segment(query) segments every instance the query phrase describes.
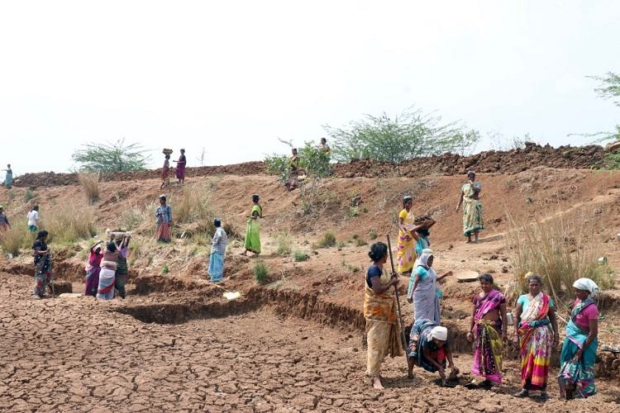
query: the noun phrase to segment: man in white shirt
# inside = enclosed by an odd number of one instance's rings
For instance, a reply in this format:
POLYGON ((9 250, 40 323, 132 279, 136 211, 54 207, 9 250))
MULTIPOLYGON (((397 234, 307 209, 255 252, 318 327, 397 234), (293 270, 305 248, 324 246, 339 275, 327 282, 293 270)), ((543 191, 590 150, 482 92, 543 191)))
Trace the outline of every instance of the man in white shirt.
POLYGON ((35 205, 32 209, 27 215, 29 232, 33 233, 37 233, 38 231, 39 209, 39 205, 35 205))

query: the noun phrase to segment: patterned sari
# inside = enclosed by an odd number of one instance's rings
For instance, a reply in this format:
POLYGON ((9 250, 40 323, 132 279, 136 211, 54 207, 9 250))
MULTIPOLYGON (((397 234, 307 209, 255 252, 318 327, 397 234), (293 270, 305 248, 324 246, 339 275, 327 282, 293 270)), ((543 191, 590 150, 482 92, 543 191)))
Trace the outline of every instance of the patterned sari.
POLYGON ((598 337, 583 351, 582 359, 573 362, 573 359, 578 350, 583 348, 587 335, 582 332, 575 322, 576 317, 585 309, 591 305, 596 305, 592 299, 588 298, 574 306, 571 319, 566 328, 566 337, 562 347, 561 358, 561 368, 558 377, 561 395, 565 397, 567 384, 569 384, 577 390, 579 396, 586 398, 596 394, 595 377, 595 365, 598 342, 598 337), (582 388, 577 388, 580 383, 582 388))
POLYGON ((260 218, 262 218, 262 207, 259 205, 254 205, 251 211, 251 216, 252 218, 256 212, 258 218, 254 219, 250 218, 247 223, 245 241, 245 249, 252 252, 259 254, 261 252, 260 229, 260 218))
MULTIPOLYGON (((398 246, 397 251, 397 263, 398 267, 397 269, 399 273, 403 274, 411 272, 415 262, 416 256, 416 242, 409 232, 404 232, 399 228, 398 246)), ((403 209, 399 214, 399 218, 404 220, 402 226, 409 231, 415 227, 415 218, 413 212, 403 209)))
POLYGON ((502 355, 503 345, 500 332, 501 332, 502 320, 492 321, 483 319, 485 315, 494 310, 499 310, 500 306, 506 302, 502 293, 496 290, 493 290, 483 298, 477 296, 473 299, 476 307, 474 318, 476 324, 475 329, 475 350, 472 374, 479 376, 498 384, 502 384, 502 355))
POLYGON ((448 341, 441 347, 437 347, 430 336, 431 330, 439 324, 431 320, 420 319, 415 322, 411 329, 410 338, 407 351, 407 356, 414 359, 417 365, 432 373, 437 371, 436 366, 424 356, 424 347, 430 351, 430 356, 445 369, 447 363, 445 350, 449 345, 448 341))
MULTIPOLYGON (((366 374, 372 377, 380 374, 381 366, 386 356, 396 357, 403 354, 400 336, 400 329, 397 321, 396 300, 393 292, 389 290, 381 294, 377 294, 372 288, 365 284, 364 307, 364 316, 366 320, 366 331, 368 348, 367 369, 366 374)), ((390 280, 390 275, 384 271, 380 278, 381 285, 386 285, 390 280)))
POLYGON ((35 273, 35 285, 33 294, 40 297, 43 297, 47 287, 53 280, 52 265, 47 244, 43 241, 37 239, 33 245, 33 249, 35 252, 34 259, 35 273), (43 255, 35 253, 38 251, 48 251, 48 254, 43 255))
POLYGON ((547 385, 553 338, 553 333, 550 327, 550 321, 548 317, 550 306, 550 300, 549 296, 541 292, 529 302, 522 315, 518 331, 520 343, 521 375, 523 388, 530 390, 546 390, 547 385))
MULTIPOLYGON (((482 204, 480 200, 474 199, 475 192, 473 184, 469 183, 463 185, 462 189, 463 195, 463 232, 465 236, 469 236, 474 233, 484 229, 482 209, 482 204)), ((480 185, 477 182, 476 185, 480 185)))

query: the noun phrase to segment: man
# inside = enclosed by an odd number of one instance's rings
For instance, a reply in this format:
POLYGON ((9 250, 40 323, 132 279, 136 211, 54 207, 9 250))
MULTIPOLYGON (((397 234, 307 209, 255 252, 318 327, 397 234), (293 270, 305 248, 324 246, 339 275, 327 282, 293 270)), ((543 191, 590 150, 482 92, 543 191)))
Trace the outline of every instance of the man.
POLYGON ((27 214, 29 232, 32 233, 38 233, 39 207, 40 206, 36 205, 32 208, 32 210, 27 214))
POLYGON ((208 271, 212 282, 217 283, 223 280, 224 268, 224 262, 227 244, 227 235, 224 229, 221 227, 221 219, 217 218, 214 220, 215 232, 212 240, 212 244, 210 260, 208 271))
POLYGON ((10 228, 10 224, 8 218, 4 212, 3 207, 4 206, 0 205, 0 232, 6 231, 10 228))

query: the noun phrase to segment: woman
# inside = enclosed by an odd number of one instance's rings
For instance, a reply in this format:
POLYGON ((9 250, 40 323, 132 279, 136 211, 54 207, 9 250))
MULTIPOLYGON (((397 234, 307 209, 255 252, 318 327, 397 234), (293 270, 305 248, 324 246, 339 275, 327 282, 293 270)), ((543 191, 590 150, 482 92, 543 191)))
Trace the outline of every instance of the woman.
POLYGON ((429 229, 437 222, 433 219, 429 219, 423 222, 423 227, 415 231, 418 238, 416 242, 415 249, 416 259, 419 259, 425 249, 429 249, 431 245, 430 240, 430 233, 429 229))
POLYGON ((115 289, 119 291, 119 296, 125 300, 126 292, 125 285, 128 279, 128 262, 127 264, 128 246, 131 238, 128 234, 126 236, 116 239, 116 246, 119 253, 117 263, 117 267, 115 275, 115 289))
POLYGON ((471 244, 471 237, 473 233, 476 243, 479 239, 479 232, 484 229, 483 221, 482 206, 480 199, 481 184, 475 180, 476 176, 473 171, 467 172, 468 182, 462 186, 460 196, 459 202, 456 208, 457 213, 459 210, 461 205, 463 205, 463 233, 467 238, 467 242, 471 244))
POLYGON ((440 309, 440 301, 442 294, 441 290, 437 287, 437 282, 447 277, 453 275, 451 271, 438 277, 433 267, 434 257, 431 250, 425 250, 422 255, 418 260, 413 275, 410 280, 407 297, 408 301, 414 303, 414 316, 415 322, 422 319, 433 320, 438 326, 440 323, 441 316, 440 309))
POLYGON ((458 375, 459 371, 454 364, 448 340, 448 329, 439 325, 431 320, 420 319, 415 321, 412 327, 410 335, 409 346, 407 353, 408 361, 408 378, 413 379, 413 372, 414 364, 431 373, 438 372, 443 382, 448 378, 445 373, 446 364, 446 360, 451 371, 450 378, 454 378, 458 375))
POLYGON ((222 228, 220 219, 216 218, 214 221, 215 231, 212 241, 210 260, 208 271, 212 282, 217 283, 223 280, 224 269, 224 262, 227 244, 228 243, 226 231, 222 228))
POLYGON ((33 295, 34 299, 42 299, 47 287, 52 280, 52 270, 50 253, 46 242, 48 235, 47 231, 44 230, 39 232, 32 248, 33 248, 35 272, 35 285, 33 295))
POLYGON ((470 326, 467 336, 468 342, 475 342, 475 349, 472 374, 480 377, 484 377, 484 381, 478 384, 472 383, 477 387, 490 389, 493 384, 502 384, 502 360, 503 342, 507 341, 506 300, 502 293, 495 289, 493 277, 489 274, 483 274, 478 277, 482 291, 473 298, 473 311, 470 326))
POLYGON ((159 197, 160 205, 156 211, 156 222, 157 226, 156 237, 158 242, 162 242, 167 243, 171 242, 171 236, 172 214, 171 207, 165 203, 167 202, 166 196, 162 195, 159 197))
POLYGON ((177 163, 176 170, 176 176, 178 180, 178 184, 183 185, 185 180, 186 160, 185 151, 186 150, 182 149, 180 150, 181 154, 178 161, 174 161, 177 163))
POLYGON ((165 187, 169 186, 169 181, 170 181, 169 177, 170 171, 170 155, 166 154, 165 157, 165 161, 162 170, 162 184, 160 185, 160 189, 164 189, 165 187))
POLYGON ((7 166, 5 178, 5 182, 4 182, 7 189, 11 189, 12 187, 13 178, 13 174, 10 163, 7 166))
POLYGON ((366 331, 368 352, 367 357, 367 374, 371 379, 371 385, 376 389, 383 389, 380 376, 382 363, 387 355, 394 357, 402 355, 402 347, 400 337, 400 331, 397 320, 396 301, 392 287, 397 287, 399 280, 396 274, 390 275, 386 270, 384 273, 384 267, 388 257, 388 246, 380 241, 371 246, 371 250, 368 254, 373 263, 367 270, 364 300, 364 316, 366 320, 366 331))
POLYGON ((548 295, 542 292, 542 278, 536 275, 530 275, 528 279, 529 294, 522 295, 518 298, 515 313, 515 326, 520 348, 522 390, 513 396, 520 397, 529 397, 531 391, 539 390, 543 399, 548 399, 547 387, 550 359, 553 346, 557 346, 559 338, 557 321, 553 301, 548 295))
POLYGON ((586 278, 580 278, 572 285, 576 296, 570 320, 566 328, 566 337, 562 346, 561 359, 561 368, 558 376, 561 396, 569 400, 576 396, 586 398, 596 394, 595 379, 595 363, 598 344, 598 321, 599 315, 597 306, 593 299, 599 292, 598 287, 594 281, 586 278))
POLYGON ((252 252, 258 255, 261 253, 260 228, 260 220, 262 217, 262 208, 259 203, 260 199, 259 195, 255 194, 251 196, 254 204, 250 217, 247 223, 245 241, 245 251, 241 254, 246 256, 248 252, 252 252))
POLYGON ((416 231, 423 229, 425 224, 415 226, 415 218, 412 210, 413 202, 412 197, 407 195, 403 199, 403 209, 399 214, 399 232, 397 254, 397 261, 398 271, 401 275, 408 276, 410 275, 414 265, 416 257, 415 248, 419 237, 416 231))
POLYGON ((300 164, 300 159, 298 155, 298 151, 295 147, 292 150, 292 156, 289 162, 289 166, 290 170, 288 188, 291 191, 297 188, 298 184, 298 179, 300 164))
POLYGON ((115 277, 116 272, 118 259, 120 255, 120 252, 117 248, 116 244, 112 241, 107 243, 101 266, 97 295, 96 296, 97 299, 110 300, 114 299, 115 277))
POLYGON ((35 205, 32 209, 27 215, 28 225, 29 232, 34 234, 38 232, 39 210, 39 206, 35 205))
POLYGON ((10 229, 10 223, 7 216, 4 212, 3 206, 1 204, 0 206, 0 233, 10 229))
POLYGON ((320 145, 319 143, 318 149, 329 157, 331 154, 331 149, 327 143, 327 139, 324 137, 323 136, 320 140, 320 145))
POLYGON ((104 241, 100 241, 90 248, 88 264, 86 267, 85 288, 85 296, 91 296, 96 297, 99 284, 99 277, 101 269, 101 262, 103 258, 103 253, 100 245, 104 241))

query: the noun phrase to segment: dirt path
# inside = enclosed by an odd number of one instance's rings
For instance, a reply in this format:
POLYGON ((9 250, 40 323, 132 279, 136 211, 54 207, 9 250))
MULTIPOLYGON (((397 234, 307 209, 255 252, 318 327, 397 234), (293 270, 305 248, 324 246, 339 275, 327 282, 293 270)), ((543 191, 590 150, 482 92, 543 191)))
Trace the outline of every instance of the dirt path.
MULTIPOLYGON (((444 411, 491 412, 539 409, 556 412, 611 411, 618 404, 610 404, 619 393, 607 383, 601 383, 601 394, 591 400, 569 403, 552 400, 543 405, 533 400, 517 400, 507 394, 516 389, 515 365, 508 365, 507 386, 493 392, 438 388, 432 382, 433 376, 420 373, 413 382, 405 379, 404 358, 388 360, 384 373, 387 390, 379 392, 369 389, 365 375, 365 352, 358 337, 309 322, 292 319, 280 319, 265 309, 243 315, 217 319, 191 321, 180 325, 145 324, 129 316, 114 311, 128 303, 122 302, 102 303, 87 299, 61 299, 34 301, 27 296, 31 278, 0 274, 0 280, 5 286, 0 293, 0 347, 3 353, 0 363, 0 411, 133 411, 322 412, 444 411)), ((455 362, 466 372, 472 359, 461 354, 455 362)), ((557 386, 553 382, 550 393, 557 394, 557 386)))

